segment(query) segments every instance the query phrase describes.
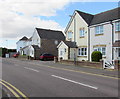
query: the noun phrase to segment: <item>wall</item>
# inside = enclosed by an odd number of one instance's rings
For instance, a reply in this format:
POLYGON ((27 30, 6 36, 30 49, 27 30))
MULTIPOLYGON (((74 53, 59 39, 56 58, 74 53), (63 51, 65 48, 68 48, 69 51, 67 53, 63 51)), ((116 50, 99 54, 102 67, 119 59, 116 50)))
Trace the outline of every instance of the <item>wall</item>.
POLYGON ((62 59, 67 60, 68 58, 68 46, 66 46, 66 43, 65 45, 63 41, 61 45, 58 49, 58 57, 61 58, 62 56, 62 59), (63 55, 60 54, 61 50, 63 53, 63 55), (66 48, 66 53, 65 51, 66 48))
POLYGON ((74 65, 74 61, 68 60, 62 60, 59 62, 72 65, 83 66, 93 67, 98 68, 102 68, 103 66, 103 61, 99 62, 95 62, 81 61, 77 61, 75 62, 76 64, 75 63, 74 65))
POLYGON ((111 24, 105 24, 104 26, 104 30, 103 35, 101 35, 95 36, 95 27, 91 27, 90 30, 90 57, 93 51, 94 51, 93 47, 96 46, 101 46, 105 45, 106 47, 106 56, 103 57, 103 59, 105 59, 109 61, 113 60, 112 59, 112 28, 111 24))
POLYGON ((54 54, 52 55, 58 56, 58 54, 57 45, 61 42, 58 40, 51 40, 45 39, 41 39, 41 45, 40 50, 40 54, 47 53, 54 54), (55 44, 56 41, 58 41, 58 44, 55 44))
POLYGON ((34 57, 34 48, 31 46, 30 45, 29 51, 30 53, 28 54, 32 57, 34 57))
MULTIPOLYGON (((78 13, 76 13, 75 18, 75 24, 76 28, 75 29, 76 33, 74 33, 74 18, 73 20, 70 25, 70 26, 66 32, 66 35, 69 35, 67 34, 70 30, 71 31, 73 32, 73 36, 72 41, 74 41, 74 34, 75 36, 75 40, 78 47, 87 47, 87 49, 88 49, 87 45, 88 47, 88 25, 87 24, 83 19, 78 13), (80 37, 79 33, 80 29, 81 28, 85 28, 85 36, 84 37, 80 37)), ((80 56, 76 58, 79 60, 88 60, 88 56, 87 54, 87 57, 84 57, 80 56)), ((66 36, 66 40, 70 40, 67 38, 69 36, 66 36)), ((78 56, 78 52, 76 55, 78 56)), ((88 54, 88 50, 87 51, 88 54)))
POLYGON ((18 41, 17 44, 17 52, 21 50, 19 49, 22 48, 26 46, 26 42, 25 44, 26 41, 22 40, 20 41, 18 41))
POLYGON ((32 45, 39 45, 37 46, 41 47, 41 40, 36 30, 35 31, 33 34, 32 39, 32 45))

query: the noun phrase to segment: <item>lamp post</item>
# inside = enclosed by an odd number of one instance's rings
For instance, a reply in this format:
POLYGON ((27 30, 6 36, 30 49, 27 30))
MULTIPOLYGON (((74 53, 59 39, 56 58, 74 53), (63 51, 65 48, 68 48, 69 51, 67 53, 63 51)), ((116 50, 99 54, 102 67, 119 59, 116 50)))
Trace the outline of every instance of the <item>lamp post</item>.
MULTIPOLYGON (((73 20, 74 18, 74 42, 76 45, 76 21, 75 17, 76 13, 73 15, 69 15, 72 19, 73 20)), ((74 50, 74 63, 76 66, 76 47, 74 50)))

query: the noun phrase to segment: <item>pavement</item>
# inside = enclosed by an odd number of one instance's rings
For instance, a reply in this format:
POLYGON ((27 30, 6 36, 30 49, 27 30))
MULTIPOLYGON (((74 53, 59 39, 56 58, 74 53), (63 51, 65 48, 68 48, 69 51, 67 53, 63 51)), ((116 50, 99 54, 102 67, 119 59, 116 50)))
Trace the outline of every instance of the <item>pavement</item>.
POLYGON ((118 86, 118 80, 117 76, 118 72, 116 71, 110 71, 99 69, 83 67, 74 66, 70 65, 61 64, 52 62, 53 61, 43 61, 31 60, 33 61, 28 60, 8 59, 3 59, 2 62, 2 79, 7 82, 11 84, 12 84, 12 88, 15 87, 20 90, 16 93, 19 95, 22 93, 26 96, 30 98, 33 97, 40 97, 37 99, 41 99, 44 97, 97 97, 94 99, 98 99, 98 97, 101 97, 101 99, 105 99, 103 97, 112 97, 111 99, 117 99, 113 97, 118 97, 119 93, 118 86))
POLYGON ((61 68, 68 69, 76 71, 80 71, 87 72, 95 74, 104 75, 105 76, 116 77, 120 78, 120 71, 114 70, 105 69, 97 68, 90 67, 86 66, 82 66, 72 65, 59 63, 55 63, 52 61, 47 61, 33 60, 21 60, 23 61, 30 62, 28 63, 39 65, 39 64, 53 66, 51 67, 56 67, 61 68))

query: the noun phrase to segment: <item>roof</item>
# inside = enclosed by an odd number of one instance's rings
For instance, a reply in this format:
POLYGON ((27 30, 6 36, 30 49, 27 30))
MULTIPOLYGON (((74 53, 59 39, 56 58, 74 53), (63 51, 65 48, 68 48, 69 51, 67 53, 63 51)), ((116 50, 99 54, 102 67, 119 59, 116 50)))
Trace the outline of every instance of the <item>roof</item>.
POLYGON ((120 19, 120 15, 119 17, 120 13, 120 7, 107 11, 94 15, 94 17, 90 25, 93 25, 106 22, 111 21, 118 19, 120 19))
POLYGON ((37 45, 30 45, 35 49, 39 49, 41 48, 37 45))
POLYGON ((116 40, 118 41, 115 41, 115 43, 113 43, 113 47, 120 47, 120 40, 116 40))
POLYGON ((44 39, 48 39, 61 40, 65 40, 65 37, 62 31, 59 31, 47 29, 36 28, 37 31, 40 37, 40 38, 44 39))
POLYGON ((68 47, 73 48, 77 48, 77 46, 75 42, 67 41, 63 41, 68 47))
POLYGON ((24 37, 19 40, 19 41, 24 40, 25 41, 29 39, 25 36, 24 37))
POLYGON ((80 11, 76 10, 80 16, 84 19, 87 24, 90 25, 91 22, 94 16, 95 15, 90 14, 80 11))

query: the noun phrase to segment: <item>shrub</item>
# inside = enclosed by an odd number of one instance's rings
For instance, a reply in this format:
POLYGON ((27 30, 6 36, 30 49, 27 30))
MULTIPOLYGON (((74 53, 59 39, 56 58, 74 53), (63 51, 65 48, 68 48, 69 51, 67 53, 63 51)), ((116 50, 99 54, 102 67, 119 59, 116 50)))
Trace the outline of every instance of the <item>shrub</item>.
POLYGON ((100 59, 102 59, 102 53, 99 51, 94 51, 91 56, 92 60, 92 61, 99 62, 100 62, 100 59))

